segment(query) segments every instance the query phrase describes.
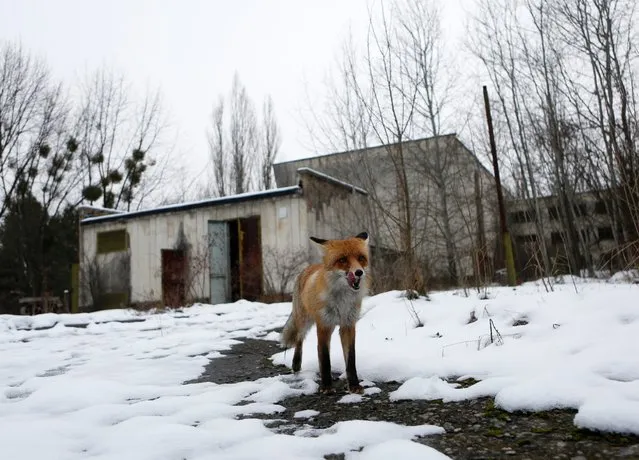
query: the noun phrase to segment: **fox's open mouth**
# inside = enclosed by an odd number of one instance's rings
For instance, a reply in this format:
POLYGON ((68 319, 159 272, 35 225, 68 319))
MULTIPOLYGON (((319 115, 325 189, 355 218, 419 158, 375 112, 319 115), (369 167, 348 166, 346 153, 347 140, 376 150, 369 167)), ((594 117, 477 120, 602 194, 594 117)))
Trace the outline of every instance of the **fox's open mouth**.
POLYGON ((347 278, 349 286, 354 290, 359 290, 360 288, 361 278, 356 276, 351 272, 347 273, 347 278))

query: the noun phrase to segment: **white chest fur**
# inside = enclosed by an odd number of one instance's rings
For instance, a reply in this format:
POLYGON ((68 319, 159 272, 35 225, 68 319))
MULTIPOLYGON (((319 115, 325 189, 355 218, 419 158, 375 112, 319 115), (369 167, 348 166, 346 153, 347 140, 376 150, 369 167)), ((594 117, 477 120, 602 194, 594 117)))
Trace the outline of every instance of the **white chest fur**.
POLYGON ((347 283, 345 277, 339 274, 333 275, 328 277, 333 279, 328 279, 329 288, 325 297, 325 307, 322 312, 323 320, 327 325, 340 326, 351 326, 355 324, 359 318, 361 301, 367 291, 363 285, 360 290, 354 291, 347 283))

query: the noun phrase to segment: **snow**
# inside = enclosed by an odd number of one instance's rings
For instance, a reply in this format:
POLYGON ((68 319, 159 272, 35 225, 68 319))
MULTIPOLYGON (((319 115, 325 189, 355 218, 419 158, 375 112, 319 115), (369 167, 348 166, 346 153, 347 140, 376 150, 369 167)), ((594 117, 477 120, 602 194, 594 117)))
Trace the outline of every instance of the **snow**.
MULTIPOLYGON (((249 417, 260 413, 277 420, 284 398, 317 392, 316 337, 312 329, 304 345, 302 372, 231 384, 184 383, 199 376, 210 361, 245 337, 272 339, 291 311, 288 303, 267 305, 242 301, 231 304, 213 306, 200 304, 181 310, 149 313, 115 310, 79 315, 0 316, 0 458, 120 459, 293 458, 320 458, 331 453, 344 453, 351 459, 402 458, 448 458, 412 440, 419 436, 443 433, 443 429, 432 425, 404 426, 381 421, 349 420, 325 429, 300 429, 292 435, 280 434, 268 428, 270 422, 249 417)), ((366 398, 415 399, 441 399, 444 403, 486 396, 495 397, 495 405, 509 411, 575 408, 575 426, 597 430, 639 434, 639 311, 636 306, 637 284, 576 279, 553 284, 553 292, 547 292, 542 283, 530 283, 514 288, 489 287, 487 299, 475 291, 435 292, 427 299, 408 300, 395 291, 366 298, 357 330, 357 367, 366 395, 346 395, 340 403, 358 403, 366 398), (390 395, 382 394, 375 383, 394 380, 404 383, 390 395), (479 381, 465 388, 457 382, 469 378, 479 381), (415 313, 424 324, 415 328, 415 313), (477 321, 468 322, 472 311, 477 321)), ((337 330, 330 350, 334 371, 345 372, 337 330)), ((290 350, 275 353, 272 361, 290 366, 293 354, 290 350)), ((319 414, 310 409, 294 414, 301 421, 319 414)))
POLYGON ((346 460, 386 460, 390 458, 430 460, 437 460, 448 459, 451 458, 441 453, 430 447, 410 441, 404 440, 390 440, 370 447, 366 447, 362 452, 353 452, 346 456, 346 460))
MULTIPOLYGON (((345 452, 393 439, 406 439, 442 432, 441 428, 428 425, 409 427, 384 422, 348 421, 306 436, 277 434, 267 428, 268 420, 251 419, 250 414, 269 414, 275 417, 285 409, 278 402, 286 397, 316 393, 318 387, 314 373, 307 371, 233 384, 183 383, 199 376, 208 362, 244 337, 273 338, 272 329, 282 326, 290 310, 290 304, 263 304, 241 301, 230 305, 198 305, 178 311, 140 314, 126 309, 80 315, 41 315, 33 317, 0 316, 0 458, 118 459, 155 460, 182 458, 194 459, 318 458, 330 453, 345 452), (85 324, 83 328, 67 326, 85 324), (250 417, 238 421, 237 416, 250 417)), ((309 410, 295 415, 308 418, 318 414, 309 410)))
POLYGON ((610 277, 609 282, 614 283, 626 283, 630 282, 639 283, 639 270, 628 270, 616 272, 615 274, 610 277))
POLYGON ((363 401, 363 396, 358 394, 346 394, 337 401, 338 403, 347 404, 354 404, 359 403, 363 401))
POLYGON ((9 329, 45 329, 53 327, 57 324, 61 324, 67 326, 77 326, 81 327, 86 326, 92 323, 102 323, 118 321, 121 322, 128 321, 143 320, 148 316, 130 309, 120 309, 116 310, 107 310, 90 313, 70 314, 60 314, 48 313, 32 316, 0 315, 0 332, 9 329))
POLYGON ((304 410, 295 412, 294 414, 294 418, 310 418, 319 415, 320 412, 316 410, 308 409, 309 410, 304 410))
MULTIPOLYGON (((389 292, 365 299, 362 316, 357 327, 357 363, 360 378, 375 382, 396 380, 404 383, 389 396, 391 400, 416 399, 459 401, 487 396, 494 397, 496 406, 508 411, 542 411, 557 408, 576 408, 575 424, 597 430, 639 434, 639 396, 639 367, 635 364, 639 351, 639 309, 636 302, 639 286, 633 284, 565 277, 557 280, 546 280, 553 288, 549 293, 541 282, 528 283, 516 288, 490 287, 487 300, 483 292, 458 290, 432 293, 429 300, 422 298, 410 302, 398 292, 389 292), (456 380, 477 379, 476 384, 463 388, 456 380), (424 327, 416 327, 412 308, 423 323, 424 327), (493 325, 494 344, 490 342, 491 321, 493 325), (469 323, 472 311, 478 320, 469 323)), ((316 339, 312 330, 304 344, 302 369, 318 372, 315 355, 316 339)), ((336 330, 330 358, 336 371, 345 372, 336 330)), ((277 353, 274 357, 274 363, 291 365, 292 354, 277 353)))

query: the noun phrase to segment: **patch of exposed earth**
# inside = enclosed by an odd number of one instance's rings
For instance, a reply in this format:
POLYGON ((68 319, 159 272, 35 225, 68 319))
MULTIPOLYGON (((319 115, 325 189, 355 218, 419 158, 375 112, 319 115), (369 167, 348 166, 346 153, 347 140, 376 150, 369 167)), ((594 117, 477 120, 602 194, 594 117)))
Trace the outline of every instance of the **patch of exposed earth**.
MULTIPOLYGON (((495 408, 492 397, 461 402, 423 401, 389 401, 389 394, 400 386, 399 382, 374 382, 381 392, 364 396, 358 403, 337 403, 345 394, 342 382, 334 382, 338 391, 336 395, 311 395, 291 397, 279 402, 287 410, 274 416, 257 414, 245 417, 266 419, 270 428, 277 432, 291 434, 302 430, 311 435, 314 429, 328 428, 337 422, 356 419, 388 421, 404 425, 433 424, 446 429, 446 434, 429 436, 415 440, 432 447, 455 459, 569 459, 573 460, 618 458, 639 459, 639 436, 602 433, 579 429, 573 425, 575 410, 557 410, 533 413, 517 412, 511 413, 495 408), (297 411, 313 410, 320 413, 308 418, 294 418, 297 411)), ((225 352, 223 357, 212 359, 200 377, 188 383, 202 382, 233 383, 291 373, 285 366, 275 366, 269 357, 281 350, 276 342, 263 340, 246 339, 225 352)), ((345 454, 337 452, 325 458, 332 460, 343 459, 345 454)), ((474 381, 465 381, 470 386, 474 381)))

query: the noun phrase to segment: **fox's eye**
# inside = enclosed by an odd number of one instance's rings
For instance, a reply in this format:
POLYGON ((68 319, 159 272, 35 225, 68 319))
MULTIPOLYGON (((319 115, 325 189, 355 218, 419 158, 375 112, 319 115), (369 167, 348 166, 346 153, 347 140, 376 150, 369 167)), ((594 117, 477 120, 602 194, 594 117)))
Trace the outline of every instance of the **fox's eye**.
POLYGON ((358 258, 358 261, 361 263, 365 263, 366 261, 366 257, 364 255, 360 255, 358 258))
POLYGON ((347 257, 344 256, 338 259, 338 263, 343 264, 347 263, 347 257))

